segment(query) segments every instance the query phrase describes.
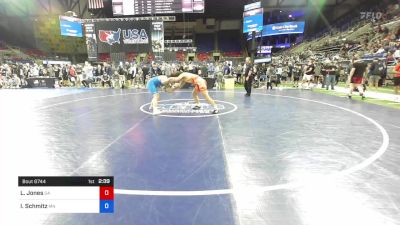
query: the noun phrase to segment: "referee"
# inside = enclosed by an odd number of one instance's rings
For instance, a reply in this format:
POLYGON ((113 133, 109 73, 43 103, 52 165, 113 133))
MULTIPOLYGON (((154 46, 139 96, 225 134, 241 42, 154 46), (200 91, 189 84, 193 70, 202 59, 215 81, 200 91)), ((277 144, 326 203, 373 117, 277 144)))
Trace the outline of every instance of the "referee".
POLYGON ((249 97, 251 94, 252 85, 253 79, 253 67, 252 62, 250 57, 247 57, 245 61, 245 65, 244 74, 245 81, 244 85, 246 92, 247 92, 245 96, 249 97))

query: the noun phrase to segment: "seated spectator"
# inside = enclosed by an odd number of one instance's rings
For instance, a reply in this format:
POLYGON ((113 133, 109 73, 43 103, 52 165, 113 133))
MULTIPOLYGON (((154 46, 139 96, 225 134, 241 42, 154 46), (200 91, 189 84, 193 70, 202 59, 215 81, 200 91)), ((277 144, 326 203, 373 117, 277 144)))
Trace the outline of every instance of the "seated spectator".
MULTIPOLYGON (((103 66, 99 64, 100 65, 96 65, 98 66, 93 68, 94 69, 93 76, 94 74, 94 78, 96 82, 100 80, 101 80, 101 76, 105 73, 103 66)), ((106 63, 103 64, 106 65, 106 63)))
POLYGON ((102 75, 101 78, 101 82, 103 89, 105 86, 105 84, 109 84, 107 85, 111 88, 112 86, 111 81, 111 77, 107 74, 106 73, 102 75))

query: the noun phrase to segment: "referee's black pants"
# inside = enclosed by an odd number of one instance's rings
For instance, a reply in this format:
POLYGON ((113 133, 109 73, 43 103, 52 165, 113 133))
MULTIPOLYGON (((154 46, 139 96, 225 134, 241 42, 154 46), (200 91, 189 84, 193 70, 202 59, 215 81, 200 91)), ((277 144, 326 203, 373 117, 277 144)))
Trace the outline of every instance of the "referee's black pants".
POLYGON ((248 96, 249 95, 251 94, 252 85, 253 81, 253 77, 251 76, 249 76, 247 81, 246 79, 245 82, 244 86, 248 96))
POLYGON ((147 74, 143 74, 142 77, 143 81, 143 85, 147 86, 146 85, 146 82, 147 74))

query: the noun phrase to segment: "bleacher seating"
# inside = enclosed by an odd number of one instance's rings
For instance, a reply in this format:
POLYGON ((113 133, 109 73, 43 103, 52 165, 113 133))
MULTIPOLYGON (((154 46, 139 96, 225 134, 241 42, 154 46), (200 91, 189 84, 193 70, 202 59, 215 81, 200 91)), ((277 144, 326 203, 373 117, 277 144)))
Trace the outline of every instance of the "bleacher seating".
POLYGON ((197 51, 200 52, 210 52, 214 51, 215 47, 214 44, 214 34, 212 33, 210 34, 197 34, 196 37, 196 41, 197 51))
POLYGON ((242 35, 239 30, 234 30, 232 31, 222 31, 218 33, 218 40, 219 50, 222 52, 241 52, 242 50, 242 44, 240 41, 240 35, 242 35))
MULTIPOLYGON (((321 37, 317 38, 313 40, 307 40, 291 49, 290 48, 290 52, 295 53, 300 53, 310 49, 316 52, 338 52, 344 44, 350 40, 354 43, 359 43, 349 51, 355 51, 360 49, 360 45, 364 40, 368 40, 370 43, 374 43, 379 40, 383 39, 381 34, 376 32, 377 27, 372 25, 370 22, 364 21, 365 22, 360 22, 351 27, 347 30, 333 34, 328 33, 321 37)), ((396 18, 392 20, 388 21, 381 26, 388 28, 390 32, 394 32, 394 30, 400 26, 400 19, 396 18)))

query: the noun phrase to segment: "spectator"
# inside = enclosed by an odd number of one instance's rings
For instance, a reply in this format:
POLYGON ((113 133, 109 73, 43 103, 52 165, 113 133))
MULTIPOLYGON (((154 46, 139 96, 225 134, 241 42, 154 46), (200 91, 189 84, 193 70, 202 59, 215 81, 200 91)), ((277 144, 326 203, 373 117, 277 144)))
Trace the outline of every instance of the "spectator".
POLYGON ((32 69, 31 67, 31 73, 33 77, 38 77, 39 75, 39 66, 36 64, 35 63, 32 69))
POLYGON ((69 68, 69 72, 70 80, 74 87, 75 85, 76 87, 76 82, 77 80, 76 75, 76 71, 74 66, 72 65, 70 65, 69 68))
POLYGON ((333 64, 331 60, 329 60, 329 59, 325 61, 325 64, 323 68, 324 72, 326 77, 325 76, 326 86, 326 90, 329 90, 329 87, 331 87, 331 90, 334 90, 334 87, 336 83, 336 79, 337 67, 333 64))
POLYGON ((55 77, 54 69, 53 65, 48 65, 47 73, 49 77, 55 77))
POLYGON ((239 64, 236 68, 236 81, 237 83, 241 83, 241 79, 243 70, 243 68, 241 64, 239 64))
POLYGON ((394 79, 394 86, 395 86, 394 88, 395 94, 399 95, 400 85, 400 58, 397 58, 397 62, 394 68, 393 69, 394 74, 395 72, 394 79))
POLYGON ((267 90, 270 89, 272 90, 273 86, 272 85, 273 82, 277 88, 278 86, 278 79, 279 79, 274 66, 272 64, 267 70, 267 90))
POLYGON ((69 77, 67 76, 69 76, 67 66, 65 65, 64 64, 61 71, 62 73, 62 86, 68 86, 69 77))
POLYGON ((110 76, 106 73, 104 73, 101 77, 101 83, 103 88, 105 87, 105 83, 106 85, 107 83, 110 88, 112 87, 111 80, 111 76, 110 76))
POLYGON ((96 69, 95 67, 95 71, 94 76, 100 78, 104 73, 104 69, 103 65, 106 65, 105 63, 102 65, 98 64, 100 65, 97 65, 96 69))
POLYGON ((54 75, 56 79, 60 80, 60 69, 58 65, 55 65, 54 68, 54 75))
POLYGON ((292 72, 293 74, 293 87, 299 88, 297 87, 299 87, 299 83, 302 72, 301 70, 301 66, 299 65, 295 65, 293 68, 292 72))
POLYGON ((93 67, 87 62, 85 62, 85 65, 83 69, 84 75, 83 73, 83 78, 82 82, 83 86, 89 88, 93 82, 93 67))
POLYGON ((275 70, 276 74, 278 78, 277 80, 279 84, 282 76, 283 70, 283 69, 280 63, 279 63, 275 70))
POLYGON ((287 82, 289 75, 289 67, 286 65, 285 64, 282 68, 282 74, 281 81, 285 83, 287 82))
POLYGON ((309 62, 305 67, 305 73, 303 77, 303 80, 301 86, 303 87, 305 82, 307 82, 307 88, 310 88, 311 83, 313 80, 314 75, 315 73, 315 69, 314 60, 309 60, 309 62))
POLYGON ((39 68, 39 77, 43 77, 44 75, 44 69, 43 65, 40 65, 39 68))
POLYGON ((77 81, 76 79, 77 85, 79 87, 81 87, 83 79, 83 70, 81 65, 77 65, 76 68, 76 77, 77 81))
POLYGON ((143 65, 142 70, 142 77, 143 85, 146 86, 146 79, 149 74, 150 70, 146 65, 143 65))
MULTIPOLYGON (((128 71, 127 71, 126 67, 124 67, 121 63, 119 67, 118 68, 118 73, 117 71, 118 76, 113 80, 117 80, 118 84, 118 87, 121 88, 125 88, 126 79, 128 75, 128 71)), ((113 86, 114 87, 116 87, 115 83, 113 86)))
POLYGON ((223 70, 224 77, 225 76, 227 76, 231 74, 230 64, 226 63, 225 64, 223 70))
POLYGON ((376 91, 378 88, 379 81, 381 78, 381 73, 379 65, 378 59, 374 59, 372 63, 368 66, 368 70, 367 74, 368 78, 368 84, 371 89, 374 88, 375 88, 376 91))
POLYGON ((325 77, 323 73, 322 75, 322 63, 318 62, 314 64, 315 66, 314 74, 313 79, 314 84, 317 85, 320 83, 322 84, 322 88, 326 87, 325 86, 325 81, 326 75, 325 77))

